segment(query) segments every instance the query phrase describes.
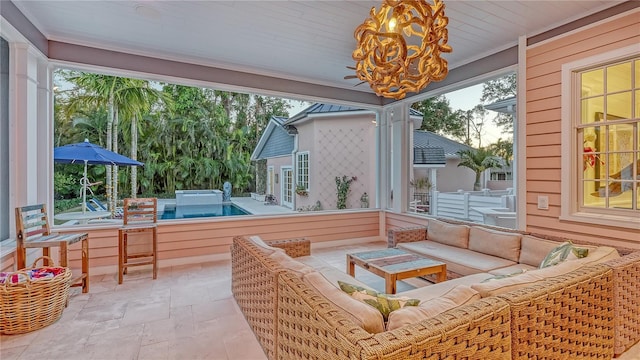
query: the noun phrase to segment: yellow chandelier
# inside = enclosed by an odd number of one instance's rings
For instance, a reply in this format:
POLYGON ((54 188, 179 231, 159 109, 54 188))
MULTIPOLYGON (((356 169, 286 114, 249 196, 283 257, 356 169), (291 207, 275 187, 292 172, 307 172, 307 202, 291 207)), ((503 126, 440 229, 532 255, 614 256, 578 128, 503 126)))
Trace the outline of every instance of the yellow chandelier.
POLYGON ((441 57, 441 53, 448 53, 453 50, 448 44, 447 18, 444 14, 445 5, 439 0, 433 0, 434 4, 430 5, 424 0, 384 0, 378 13, 374 6, 371 10, 370 15, 354 32, 358 47, 353 51, 352 56, 356 63, 355 69, 356 77, 369 83, 377 95, 402 100, 408 92, 418 92, 424 88, 432 81, 442 81, 449 71, 447 61, 441 57))

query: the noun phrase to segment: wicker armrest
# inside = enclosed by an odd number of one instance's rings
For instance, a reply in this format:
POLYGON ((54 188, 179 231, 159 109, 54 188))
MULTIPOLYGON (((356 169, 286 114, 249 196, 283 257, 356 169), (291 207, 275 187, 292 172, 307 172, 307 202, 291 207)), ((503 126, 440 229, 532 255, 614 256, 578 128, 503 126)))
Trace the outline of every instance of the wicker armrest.
POLYGON ((615 343, 614 351, 616 356, 626 351, 640 340, 640 252, 637 252, 603 263, 613 269, 614 299, 615 327, 615 333, 614 337, 615 343))
POLYGON ((419 226, 417 227, 406 228, 390 229, 388 232, 388 247, 393 248, 399 243, 408 242, 413 242, 418 241, 427 240, 427 228, 424 226, 419 226))
POLYGON ((273 247, 284 249, 288 256, 293 257, 309 256, 311 254, 310 247, 310 240, 306 238, 294 238, 296 239, 278 240, 266 241, 267 244, 273 247))

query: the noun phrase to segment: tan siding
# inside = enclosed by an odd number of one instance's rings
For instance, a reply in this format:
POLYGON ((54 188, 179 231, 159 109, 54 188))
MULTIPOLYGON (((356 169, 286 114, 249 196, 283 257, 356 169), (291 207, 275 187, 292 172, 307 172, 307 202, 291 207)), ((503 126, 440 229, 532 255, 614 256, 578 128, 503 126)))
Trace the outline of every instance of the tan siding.
POLYGON ((537 146, 526 149, 527 153, 526 154, 528 158, 543 158, 556 156, 560 156, 561 146, 559 145, 544 145, 542 146, 537 146))
POLYGON ((533 135, 527 136, 526 141, 528 147, 533 147, 547 145, 557 145, 561 144, 561 133, 554 133, 552 134, 533 135))
POLYGON ((545 111, 551 109, 557 108, 561 108, 561 99, 556 96, 551 96, 541 100, 537 100, 527 101, 527 111, 535 112, 536 111, 545 111))
MULTIPOLYGON (((378 237, 380 220, 379 211, 365 211, 260 217, 251 217, 227 220, 216 219, 202 221, 182 221, 160 222, 158 228, 158 260, 174 259, 187 257, 228 253, 234 235, 259 235, 266 240, 273 240, 300 237, 308 237, 313 243, 357 238, 378 237)), ((89 231, 90 240, 90 267, 117 265, 117 228, 104 228, 89 231)), ((79 266, 80 248, 74 244, 70 250, 71 267, 79 266)))
POLYGON ((385 222, 387 229, 400 228, 420 226, 426 226, 428 222, 428 218, 414 215, 400 214, 390 212, 386 212, 385 222))
POLYGON ((547 73, 542 76, 534 77, 527 77, 526 83, 527 89, 538 89, 538 88, 554 86, 560 83, 561 79, 561 75, 560 71, 555 71, 557 72, 547 73))
POLYGON ((561 118, 561 109, 557 108, 552 108, 554 109, 549 109, 542 111, 528 113, 527 123, 529 125, 538 123, 542 122, 559 121, 561 118))
POLYGON ((531 58, 531 65, 536 65, 541 62, 537 60, 547 55, 551 56, 544 61, 548 62, 559 56, 553 55, 558 51, 563 51, 564 48, 571 45, 578 47, 584 46, 592 48, 598 46, 593 41, 604 41, 605 44, 611 42, 612 38, 618 40, 624 39, 632 37, 638 33, 637 25, 638 27, 637 13, 627 16, 621 17, 611 22, 586 29, 564 37, 556 41, 550 42, 542 46, 534 47, 527 52, 527 64, 530 63, 529 58, 531 58))
POLYGON ((561 68, 563 64, 640 42, 640 17, 635 13, 535 46, 527 50, 526 92, 526 156, 527 160, 526 179, 526 217, 527 231, 559 236, 584 241, 596 242, 613 245, 640 248, 640 241, 637 230, 623 228, 571 222, 560 220, 561 200, 561 174, 560 170, 561 148, 561 68), (537 210, 537 195, 549 196, 550 210, 537 210))
POLYGON ((530 158, 527 162, 527 169, 544 169, 548 168, 559 169, 561 168, 561 158, 558 156, 554 157, 548 157, 530 158))
POLYGON ((528 91, 528 100, 530 101, 546 99, 551 97, 554 95, 550 95, 560 92, 560 84, 554 84, 549 86, 541 86, 532 90, 528 91))
POLYGON ((550 121, 546 122, 543 122, 526 125, 526 131, 528 135, 536 135, 543 134, 560 133, 561 130, 559 122, 555 121, 550 121))

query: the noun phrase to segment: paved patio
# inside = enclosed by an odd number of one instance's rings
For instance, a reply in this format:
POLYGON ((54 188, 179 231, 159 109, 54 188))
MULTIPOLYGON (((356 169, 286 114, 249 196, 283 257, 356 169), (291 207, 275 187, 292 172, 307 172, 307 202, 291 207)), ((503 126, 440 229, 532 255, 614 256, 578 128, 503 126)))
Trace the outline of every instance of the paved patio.
MULTIPOLYGON (((92 276, 90 294, 82 294, 79 288, 73 288, 70 303, 60 320, 44 329, 22 335, 0 336, 0 360, 52 359, 70 360, 113 359, 154 359, 263 360, 267 359, 231 294, 231 268, 230 259, 197 264, 159 268, 158 280, 152 280, 150 269, 139 268, 131 271, 122 285, 117 285, 116 274, 92 276)), ((385 242, 369 243, 312 249, 313 254, 342 270, 346 270, 346 253, 387 247, 385 242)), ((384 280, 356 266, 356 277, 379 291, 384 291, 384 280)), ((418 279, 398 282, 398 292, 429 284, 418 279)), ((624 360, 640 359, 640 343, 617 359, 624 360)))

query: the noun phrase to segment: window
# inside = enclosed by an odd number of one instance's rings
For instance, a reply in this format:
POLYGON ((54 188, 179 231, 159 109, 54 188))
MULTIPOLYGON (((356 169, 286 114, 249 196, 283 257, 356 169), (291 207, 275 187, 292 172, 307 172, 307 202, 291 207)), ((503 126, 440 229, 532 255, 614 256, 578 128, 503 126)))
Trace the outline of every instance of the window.
POLYGON ((636 54, 619 59, 583 64, 565 74, 569 69, 563 67, 563 76, 570 76, 572 109, 570 137, 573 145, 571 166, 574 182, 571 203, 573 209, 563 205, 563 216, 588 216, 591 222, 593 217, 601 217, 603 224, 608 220, 626 220, 637 223, 640 215, 640 57, 636 54))
POLYGON ((490 176, 490 180, 504 181, 509 180, 513 180, 513 177, 511 172, 491 172, 490 176))
POLYGON ((296 187, 301 187, 308 191, 309 189, 309 151, 305 152, 301 152, 297 153, 297 179, 296 187))

